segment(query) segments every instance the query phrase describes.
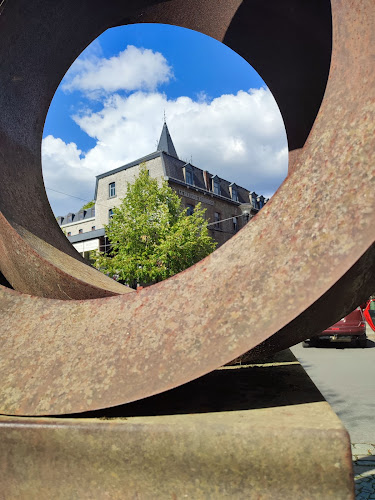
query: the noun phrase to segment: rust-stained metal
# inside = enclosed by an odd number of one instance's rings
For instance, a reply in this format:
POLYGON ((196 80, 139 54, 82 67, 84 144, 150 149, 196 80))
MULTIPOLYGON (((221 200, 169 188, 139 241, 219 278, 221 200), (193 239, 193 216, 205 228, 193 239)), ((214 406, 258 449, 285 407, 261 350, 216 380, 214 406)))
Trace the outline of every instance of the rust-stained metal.
POLYGON ((375 80, 371 59, 374 49, 374 6, 372 0, 332 1, 332 64, 329 2, 270 1, 218 2, 213 0, 121 2, 81 1, 78 6, 71 0, 58 6, 45 0, 3 2, 0 18, 0 76, 2 83, 0 126, 0 271, 16 291, 0 286, 0 412, 9 414, 28 415, 72 413, 118 405, 164 391, 203 375, 259 345, 268 353, 295 344, 345 315, 373 291, 374 277, 374 156, 375 147, 373 135, 375 80), (255 66, 273 91, 285 121, 293 166, 285 182, 255 219, 223 246, 197 265, 166 281, 132 294, 85 265, 58 228, 48 204, 42 182, 40 150, 43 123, 53 93, 69 65, 90 41, 111 25, 136 22, 169 22, 202 31, 228 44, 255 66), (269 27, 267 42, 263 44, 263 27, 269 27), (307 322, 314 310, 314 322, 307 322))

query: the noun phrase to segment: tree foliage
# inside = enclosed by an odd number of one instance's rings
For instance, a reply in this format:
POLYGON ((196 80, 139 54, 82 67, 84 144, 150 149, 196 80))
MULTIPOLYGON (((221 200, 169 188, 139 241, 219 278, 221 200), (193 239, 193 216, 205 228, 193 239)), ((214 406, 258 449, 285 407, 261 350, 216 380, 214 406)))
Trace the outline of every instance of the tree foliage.
POLYGON ((89 202, 88 202, 84 205, 82 206, 81 210, 86 210, 94 206, 95 205, 95 201, 93 200, 89 202))
POLYGON ((133 184, 128 184, 126 197, 122 200, 121 206, 113 209, 113 217, 104 229, 111 243, 112 249, 109 256, 103 254, 97 255, 96 266, 105 273, 118 279, 132 286, 137 283, 149 283, 161 281, 191 266, 213 251, 217 245, 208 233, 207 222, 204 217, 205 209, 197 204, 192 215, 187 216, 187 210, 181 206, 181 199, 168 185, 165 180, 160 187, 157 180, 150 178, 144 164, 138 176, 133 184))

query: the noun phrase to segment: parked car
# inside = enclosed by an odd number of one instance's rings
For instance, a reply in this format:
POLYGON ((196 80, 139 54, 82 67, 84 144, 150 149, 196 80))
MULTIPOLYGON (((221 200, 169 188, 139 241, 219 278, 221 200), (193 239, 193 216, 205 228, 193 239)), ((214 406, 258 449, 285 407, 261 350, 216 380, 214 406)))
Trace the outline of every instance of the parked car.
POLYGON ((356 308, 356 309, 329 328, 323 331, 319 334, 303 342, 303 347, 317 346, 320 340, 326 340, 332 342, 351 342, 355 340, 358 347, 365 348, 367 344, 366 329, 366 325, 362 310, 360 307, 356 308))

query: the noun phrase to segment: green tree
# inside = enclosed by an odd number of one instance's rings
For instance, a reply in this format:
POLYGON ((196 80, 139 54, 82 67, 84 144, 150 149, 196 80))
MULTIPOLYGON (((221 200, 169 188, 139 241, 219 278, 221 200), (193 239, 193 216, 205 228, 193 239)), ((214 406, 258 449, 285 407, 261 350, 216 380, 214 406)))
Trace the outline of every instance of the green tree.
POLYGON ((151 283, 163 280, 183 270, 197 262, 210 253, 215 249, 216 243, 208 233, 207 222, 204 217, 205 210, 198 203, 192 215, 187 216, 187 209, 182 208, 180 198, 168 185, 165 180, 160 187, 157 180, 150 178, 144 164, 138 176, 133 184, 128 183, 126 196, 122 201, 121 206, 113 209, 113 217, 105 228, 106 234, 111 242, 112 248, 110 255, 98 254, 95 266, 103 272, 135 287, 137 283, 151 283))
POLYGON ((81 210, 86 210, 94 206, 95 205, 95 201, 93 200, 89 202, 88 202, 84 205, 82 206, 81 210))

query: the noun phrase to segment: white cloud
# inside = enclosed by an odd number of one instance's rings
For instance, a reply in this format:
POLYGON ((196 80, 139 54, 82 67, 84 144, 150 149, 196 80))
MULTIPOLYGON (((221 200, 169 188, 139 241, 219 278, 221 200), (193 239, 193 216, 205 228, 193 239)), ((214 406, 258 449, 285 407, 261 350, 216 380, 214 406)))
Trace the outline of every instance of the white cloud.
POLYGON ((81 152, 74 143, 67 144, 59 138, 55 138, 50 135, 43 139, 42 144, 42 157, 44 182, 47 189, 47 194, 53 210, 56 215, 63 215, 69 212, 75 212, 86 202, 81 199, 92 200, 94 191, 95 179, 91 168, 86 168, 84 162, 81 158, 81 152), (59 193, 67 193, 80 199, 73 198, 59 193))
MULTIPOLYGON (((269 197, 276 190, 286 175, 287 169, 287 147, 285 131, 280 113, 269 89, 253 89, 248 92, 240 91, 235 95, 223 95, 209 102, 203 95, 194 100, 184 96, 172 101, 163 94, 156 92, 136 92, 128 96, 113 95, 107 99, 99 112, 90 112, 73 118, 82 130, 97 141, 96 146, 83 155, 73 143, 67 144, 50 136, 43 140, 43 165, 46 184, 52 187, 61 186, 61 191, 92 200, 94 191, 95 175, 125 164, 154 151, 161 131, 163 113, 165 109, 169 129, 180 159, 191 160, 198 167, 269 197)), ((82 203, 75 204, 73 199, 66 198, 65 205, 56 199, 52 192, 48 192, 55 213, 63 215, 80 207, 82 203)))
POLYGON ((100 44, 95 50, 91 48, 89 53, 78 59, 68 72, 62 83, 62 90, 67 91, 80 90, 92 97, 96 97, 104 93, 115 92, 120 90, 131 91, 142 89, 152 91, 156 89, 158 85, 168 82, 173 76, 172 69, 163 55, 159 52, 128 45, 126 49, 117 55, 107 59, 100 56, 100 44))

